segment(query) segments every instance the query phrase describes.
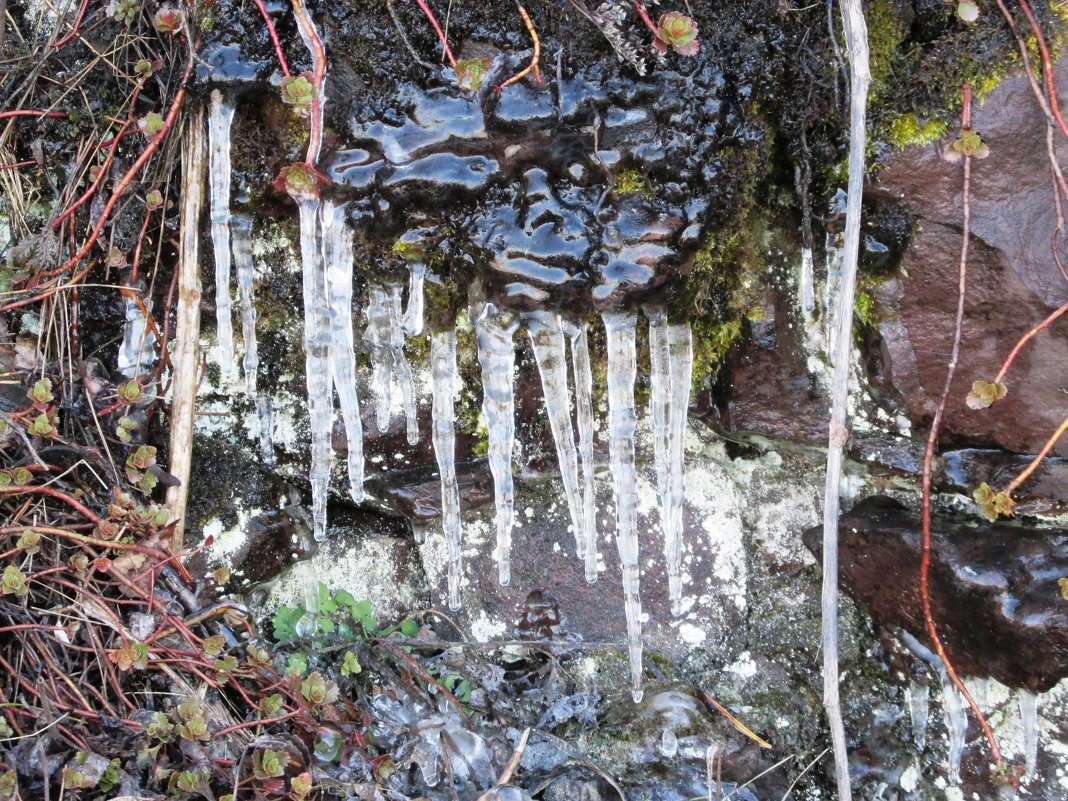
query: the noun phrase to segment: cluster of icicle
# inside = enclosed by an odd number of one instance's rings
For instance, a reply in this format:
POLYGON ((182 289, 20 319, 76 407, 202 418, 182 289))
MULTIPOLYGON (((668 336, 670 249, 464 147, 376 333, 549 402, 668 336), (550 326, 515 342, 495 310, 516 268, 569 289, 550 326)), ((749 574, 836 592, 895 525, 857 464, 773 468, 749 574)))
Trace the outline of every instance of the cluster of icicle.
MULTIPOLYGON (((586 325, 569 321, 553 310, 519 314, 486 303, 474 321, 483 385, 483 410, 488 429, 488 462, 494 480, 497 565, 500 583, 508 585, 514 513, 513 458, 515 435, 514 404, 515 333, 525 327, 540 372, 544 402, 554 439, 578 557, 584 560, 586 581, 597 579, 598 541, 596 518, 592 376, 586 325), (577 436, 573 426, 569 371, 573 379, 577 436)), ((311 437, 310 479, 315 539, 324 539, 327 529, 327 498, 331 467, 335 390, 346 433, 349 487, 352 499, 360 503, 364 494, 363 431, 357 394, 353 322, 353 233, 346 221, 346 206, 317 196, 298 196, 303 287, 305 360, 311 437)), ((256 388, 257 355, 250 217, 230 214, 230 131, 235 109, 218 89, 211 94, 209 121, 211 228, 215 256, 218 341, 223 374, 229 380, 235 373, 230 286, 231 258, 236 268, 241 311, 246 392, 259 409, 263 458, 271 460, 269 404, 256 388)), ((656 478, 673 614, 682 612, 681 566, 684 486, 684 438, 692 370, 692 336, 687 323, 671 323, 662 308, 648 308, 652 422, 656 478)), ((633 696, 640 700, 642 668, 635 451, 636 312, 615 312, 602 315, 607 337, 608 440, 615 499, 615 532, 622 568, 633 696)), ((404 353, 405 338, 422 333, 425 264, 412 264, 407 308, 399 285, 370 286, 363 339, 372 361, 371 386, 379 431, 388 430, 395 384, 399 388, 410 444, 419 440, 417 391, 412 369, 404 353)), ((456 472, 454 420, 458 386, 455 330, 431 332, 433 443, 441 480, 443 533, 447 544, 449 606, 460 606, 462 529, 456 472)))

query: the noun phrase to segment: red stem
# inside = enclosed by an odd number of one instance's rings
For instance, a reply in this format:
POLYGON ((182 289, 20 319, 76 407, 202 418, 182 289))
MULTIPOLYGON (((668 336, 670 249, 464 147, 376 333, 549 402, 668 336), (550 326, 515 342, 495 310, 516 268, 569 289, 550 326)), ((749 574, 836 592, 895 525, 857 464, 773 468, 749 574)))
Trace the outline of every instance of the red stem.
POLYGON ((268 33, 274 47, 279 64, 284 76, 290 76, 290 71, 283 52, 281 46, 278 35, 272 20, 264 4, 263 0, 253 0, 261 14, 267 27, 268 33))
POLYGON ((1024 346, 1036 335, 1068 311, 1068 301, 1052 313, 1040 323, 1024 335, 1017 343, 1004 362, 999 372, 995 378, 994 383, 1001 382, 1015 359, 1024 346))
POLYGON ((0 487, 0 495, 18 495, 28 493, 43 494, 61 500, 98 525, 103 521, 98 516, 81 503, 72 497, 50 486, 28 486, 26 487, 0 487))
POLYGON ((65 118, 69 116, 69 112, 52 111, 54 112, 24 109, 0 112, 0 119, 23 116, 41 118, 65 118))
POLYGON ((86 12, 90 0, 82 0, 79 10, 73 24, 71 31, 66 35, 55 42, 54 47, 58 48, 61 47, 73 39, 77 34, 86 12))
POLYGON ((290 0, 299 26, 306 35, 313 62, 313 86, 315 90, 311 104, 309 142, 305 164, 314 169, 321 148, 322 136, 322 111, 320 99, 322 85, 325 75, 327 64, 325 49, 316 29, 301 0, 290 0))
POLYGON ((426 0, 416 0, 416 2, 427 18, 434 30, 437 37, 442 45, 444 53, 453 69, 455 69, 457 63, 452 51, 448 44, 446 37, 435 16, 425 1, 426 0))
POLYGON ((653 34, 656 39, 661 39, 659 29, 650 17, 644 5, 636 0, 634 0, 633 5, 642 21, 653 34))
MULTIPOLYGON (((1002 764, 1002 755, 992 732, 980 709, 963 683, 949 659, 937 630, 931 606, 929 579, 931 556, 931 499, 933 463, 942 422, 951 392, 960 352, 967 281, 967 263, 970 235, 970 172, 971 158, 965 154, 963 161, 962 209, 963 213, 962 240, 958 274, 958 294, 952 350, 946 373, 946 377, 938 408, 933 419, 925 450, 922 479, 921 533, 922 545, 919 581, 919 592, 926 629, 933 648, 943 665, 947 675, 966 700, 977 720, 989 744, 995 763, 1002 764)), ((962 129, 970 120, 970 89, 966 83, 963 88, 962 129)))

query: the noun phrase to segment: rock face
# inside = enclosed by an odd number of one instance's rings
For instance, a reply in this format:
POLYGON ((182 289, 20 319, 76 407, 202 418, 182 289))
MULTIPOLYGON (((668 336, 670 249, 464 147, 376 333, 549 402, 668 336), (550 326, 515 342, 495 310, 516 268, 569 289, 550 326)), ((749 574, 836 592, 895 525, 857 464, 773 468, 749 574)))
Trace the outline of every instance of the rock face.
MULTIPOLYGON (((994 445, 1014 452, 1035 453, 1067 413, 1064 364, 1068 356, 1068 326, 1063 319, 1039 335, 1023 350, 1006 379, 1009 396, 985 412, 970 411, 963 402, 972 380, 991 380, 1017 339, 1068 299, 1068 282, 1058 269, 1051 247, 1056 225, 1042 115, 1024 76, 1005 79, 973 113, 973 125, 992 149, 992 158, 973 164, 971 190, 972 246, 968 264, 969 278, 958 383, 946 416, 944 442, 994 445)), ((877 298, 884 317, 879 329, 885 374, 913 421, 929 420, 940 393, 951 343, 962 223, 962 168, 940 158, 944 143, 901 150, 889 159, 869 193, 872 198, 899 202, 915 217, 914 238, 901 263, 901 275, 882 287, 877 298)), ((1055 68, 1062 93, 1068 86, 1068 65, 1063 61, 1055 68)), ((1057 154, 1063 159, 1068 148, 1058 136, 1057 154)), ((1068 454, 1068 443, 1061 442, 1056 453, 1068 454)))
MULTIPOLYGON (((1068 607, 1061 595, 1057 580, 1068 577, 1068 533, 1006 524, 980 525, 938 516, 932 522, 931 598, 933 615, 950 658, 960 673, 992 677, 1007 685, 1044 693, 1068 674, 1068 607)), ((877 496, 864 500, 840 520, 840 579, 843 589, 867 606, 880 621, 906 630, 928 644, 917 587, 920 558, 920 526, 918 518, 890 498, 877 496)), ((822 529, 815 526, 804 533, 805 544, 815 553, 820 553, 822 529)))

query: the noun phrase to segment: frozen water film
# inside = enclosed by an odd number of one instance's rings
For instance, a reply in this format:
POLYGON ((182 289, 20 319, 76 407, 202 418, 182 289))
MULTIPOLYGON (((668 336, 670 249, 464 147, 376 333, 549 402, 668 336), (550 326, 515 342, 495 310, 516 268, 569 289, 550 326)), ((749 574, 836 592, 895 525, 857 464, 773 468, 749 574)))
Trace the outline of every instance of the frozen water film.
POLYGON ((234 378, 234 359, 232 317, 232 301, 230 289, 231 260, 230 243, 231 128, 234 114, 233 104, 216 88, 210 95, 208 122, 209 167, 208 173, 211 229, 215 267, 216 316, 220 366, 225 380, 234 378))

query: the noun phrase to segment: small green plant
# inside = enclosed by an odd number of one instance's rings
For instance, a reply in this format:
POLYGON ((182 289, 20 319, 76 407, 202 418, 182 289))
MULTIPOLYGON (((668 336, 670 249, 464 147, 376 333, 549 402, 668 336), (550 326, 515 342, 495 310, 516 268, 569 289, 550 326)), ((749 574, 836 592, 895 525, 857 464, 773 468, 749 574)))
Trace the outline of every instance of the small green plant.
POLYGON ((125 25, 130 26, 136 18, 140 10, 140 5, 139 0, 115 0, 109 7, 109 11, 114 19, 125 24, 125 25))
POLYGON ((974 23, 978 18, 980 14, 980 10, 978 4, 975 0, 961 0, 957 3, 956 14, 960 20, 967 23, 974 23))
POLYGON ((378 622, 374 616, 371 602, 366 600, 358 601, 348 592, 342 589, 331 591, 324 583, 319 582, 315 601, 311 608, 283 606, 276 610, 273 620, 274 638, 280 641, 296 638, 299 622, 307 615, 311 620, 308 636, 336 634, 343 637, 375 634, 378 630, 378 622))
POLYGON ((283 76, 280 85, 281 98, 284 103, 293 107, 293 110, 299 117, 310 117, 312 104, 316 93, 312 74, 307 71, 298 75, 283 76))
POLYGON ((122 673, 134 669, 146 669, 148 663, 149 649, 145 644, 135 641, 131 641, 122 648, 108 651, 108 658, 122 673))
POLYGON ((118 400, 125 405, 132 405, 138 403, 144 399, 144 390, 136 379, 132 379, 117 386, 118 400))
POLYGON ((488 74, 491 63, 487 58, 472 58, 457 61, 454 69, 457 85, 461 90, 476 92, 482 87, 488 74))
POLYGON ((997 382, 992 383, 981 380, 973 382, 972 388, 966 398, 966 403, 969 408, 977 410, 987 408, 997 401, 1007 396, 1007 390, 1003 383, 997 382))
POLYGON ((973 493, 974 500, 983 514, 990 522, 994 522, 1001 516, 1012 516, 1015 503, 1007 493, 995 491, 984 481, 973 493))
POLYGON ((326 182, 326 178, 304 162, 297 162, 281 168, 278 175, 273 183, 274 188, 279 191, 295 197, 315 197, 319 195, 320 184, 326 182))
POLYGON ((29 590, 27 579, 25 574, 13 565, 7 565, 0 579, 0 594, 7 595, 13 595, 17 597, 22 597, 28 594, 29 590))
POLYGON ((698 40, 698 26, 695 20, 680 12, 668 12, 661 16, 657 26, 657 35, 653 41, 653 47, 660 52, 665 52, 670 48, 680 55, 687 56, 696 56, 701 46, 698 40))
POLYGON ((967 129, 963 129, 958 138, 948 144, 943 153, 943 157, 946 161, 957 162, 966 156, 980 160, 987 158, 990 154, 990 149, 977 132, 967 129))
POLYGON ((150 212, 162 208, 164 201, 162 193, 159 189, 154 189, 147 193, 145 200, 146 207, 150 212))
POLYGON ((158 112, 150 112, 138 120, 138 127, 148 140, 153 140, 162 134, 165 126, 164 118, 158 112))
POLYGON ((175 35, 181 31, 184 23, 182 13, 175 7, 171 5, 163 5, 157 11, 153 18, 153 27, 159 34, 175 35))
POLYGON ((141 445, 130 453, 126 461, 125 470, 128 480, 146 494, 151 492, 158 483, 158 479, 151 469, 155 464, 156 448, 148 445, 141 445))
POLYGON ((51 381, 44 377, 43 379, 36 381, 27 393, 27 396, 35 408, 43 411, 54 399, 51 381))

